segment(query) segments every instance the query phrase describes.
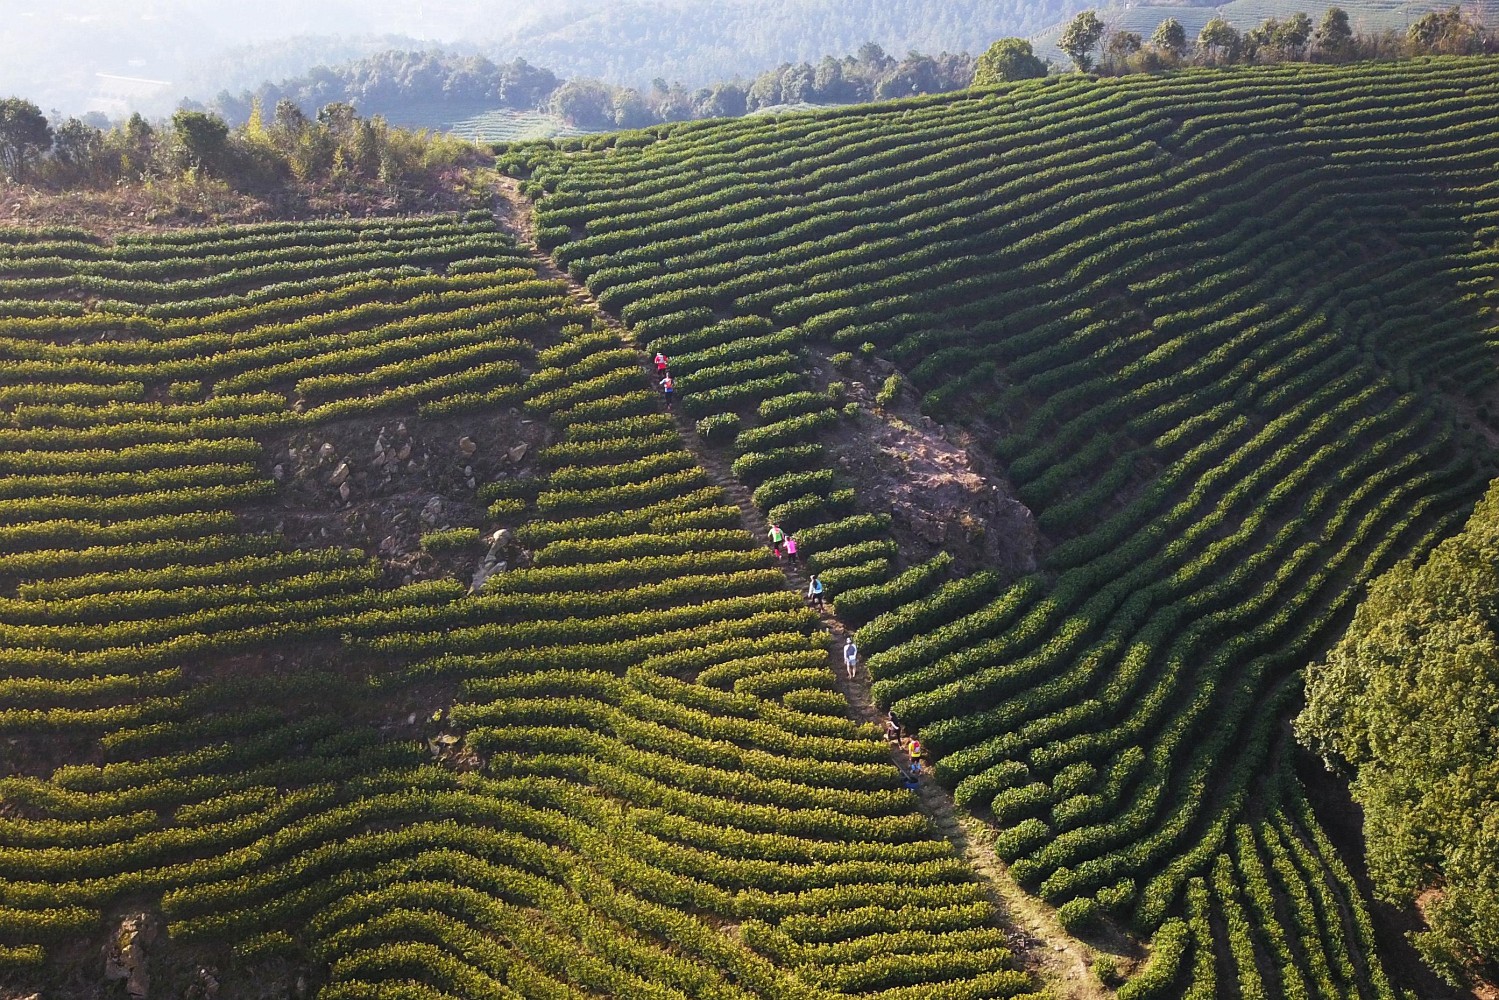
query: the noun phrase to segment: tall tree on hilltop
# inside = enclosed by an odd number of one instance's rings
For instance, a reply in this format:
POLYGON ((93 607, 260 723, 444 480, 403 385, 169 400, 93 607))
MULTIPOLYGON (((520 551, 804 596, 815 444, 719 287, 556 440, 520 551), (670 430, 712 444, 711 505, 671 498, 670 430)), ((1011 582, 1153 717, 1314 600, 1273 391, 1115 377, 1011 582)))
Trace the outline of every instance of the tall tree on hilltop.
POLYGON ((1034 54, 1030 42, 1017 38, 1004 38, 996 41, 980 56, 975 67, 974 82, 975 86, 988 86, 1006 82, 1045 76, 1047 72, 1046 63, 1034 54))
POLYGON ((1079 71, 1086 72, 1093 66, 1093 54, 1104 32, 1104 25, 1095 12, 1091 10, 1085 10, 1072 19, 1063 30, 1058 42, 1059 48, 1071 58, 1079 71))
POLYGON ((1185 30, 1180 21, 1173 17, 1163 21, 1158 25, 1150 39, 1151 46, 1160 52, 1179 60, 1185 55, 1188 43, 1185 30))
POLYGON ((1243 39, 1239 32, 1226 20, 1220 16, 1215 16, 1207 22, 1199 33, 1197 40, 1197 48, 1205 59, 1211 62, 1232 62, 1238 58, 1243 48, 1243 39))
POLYGON ((1353 36, 1348 15, 1342 8, 1334 6, 1327 9, 1322 20, 1316 29, 1313 45, 1313 52, 1317 57, 1332 60, 1339 60, 1347 57, 1352 47, 1353 36))
POLYGON ((33 159, 52 146, 53 134, 50 125, 38 106, 27 100, 12 97, 0 101, 0 165, 6 176, 14 180, 23 180, 33 159))

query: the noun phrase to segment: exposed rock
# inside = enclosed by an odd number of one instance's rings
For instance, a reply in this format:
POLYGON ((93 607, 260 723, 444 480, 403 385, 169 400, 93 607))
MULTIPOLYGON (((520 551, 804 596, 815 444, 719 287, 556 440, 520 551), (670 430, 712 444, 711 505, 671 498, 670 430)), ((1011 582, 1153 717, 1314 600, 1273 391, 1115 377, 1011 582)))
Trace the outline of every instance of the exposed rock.
POLYGON ((125 916, 117 929, 106 942, 104 954, 104 976, 107 981, 125 980, 126 993, 137 1000, 147 997, 149 986, 146 949, 155 939, 158 929, 148 913, 136 913, 125 916))
POLYGON ((458 449, 466 456, 474 455, 478 447, 471 437, 465 436, 458 438, 458 449))
POLYGON ((426 503, 420 512, 419 516, 424 525, 436 526, 443 516, 444 501, 441 496, 433 495, 426 503))
POLYGON ((395 456, 396 460, 404 462, 411 457, 412 449, 411 443, 407 441, 397 450, 395 456))
POLYGON ((339 495, 342 500, 346 502, 350 499, 351 491, 350 483, 344 482, 339 487, 339 495))
POLYGON ((276 464, 272 470, 272 476, 275 481, 282 481, 285 477, 285 467, 281 464, 276 464))
POLYGON ((509 528, 499 528, 490 536, 489 540, 493 546, 503 546, 508 545, 514 535, 509 528))
POLYGON ((319 461, 326 461, 336 456, 337 451, 334 445, 330 442, 324 442, 318 452, 319 461))
POLYGON ((511 463, 518 464, 523 460, 528 450, 528 445, 524 442, 507 449, 507 457, 511 463))
POLYGON ((495 560, 488 555, 476 570, 471 580, 470 593, 478 593, 489 578, 495 574, 505 572, 508 568, 508 562, 501 560, 495 560))
POLYGON ((344 484, 349 477, 351 472, 348 462, 346 461, 339 464, 330 478, 330 485, 337 486, 344 484))

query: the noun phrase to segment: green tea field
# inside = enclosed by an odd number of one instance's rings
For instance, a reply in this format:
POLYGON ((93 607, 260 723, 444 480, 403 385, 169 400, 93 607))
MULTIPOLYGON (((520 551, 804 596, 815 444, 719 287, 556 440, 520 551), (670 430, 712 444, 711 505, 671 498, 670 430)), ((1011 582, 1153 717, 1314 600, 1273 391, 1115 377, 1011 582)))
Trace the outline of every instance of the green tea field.
MULTIPOLYGON (((1286 722, 1298 701, 1301 669, 1342 625, 1371 575, 1456 530, 1494 472, 1489 409, 1498 372, 1492 314, 1499 225, 1498 67, 1487 61, 1437 60, 1339 67, 1291 66, 1094 80, 1077 76, 856 110, 684 126, 500 152, 537 202, 537 237, 647 348, 681 355, 683 401, 699 414, 738 413, 735 471, 769 498, 768 517, 820 525, 836 510, 879 514, 882 496, 860 493, 858 467, 823 472, 816 441, 845 416, 805 399, 811 358, 888 359, 920 392, 923 413, 968 429, 1033 515, 1044 540, 1034 572, 951 578, 928 562, 896 576, 897 607, 839 593, 839 612, 855 623, 875 680, 872 696, 918 732, 957 801, 988 821, 1012 876, 1085 936, 1106 920, 1152 941, 1150 960, 1120 996, 1395 996, 1355 875, 1307 804, 1286 722)), ((876 560, 858 583, 877 583, 900 566, 876 560)))

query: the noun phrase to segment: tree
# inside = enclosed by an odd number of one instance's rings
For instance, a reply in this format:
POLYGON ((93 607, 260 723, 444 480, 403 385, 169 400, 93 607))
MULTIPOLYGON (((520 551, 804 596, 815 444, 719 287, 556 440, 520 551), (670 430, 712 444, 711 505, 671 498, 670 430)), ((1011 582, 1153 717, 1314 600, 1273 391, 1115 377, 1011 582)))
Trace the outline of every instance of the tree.
POLYGON ((1407 33, 1408 44, 1418 53, 1457 54, 1473 54, 1482 50, 1483 33, 1478 25, 1464 16, 1460 8, 1454 6, 1444 10, 1430 12, 1411 24, 1407 33))
POLYGON ((69 179, 84 180, 93 176, 100 168, 104 143, 104 136, 101 130, 73 116, 56 129, 53 151, 54 159, 69 179))
POLYGON ((1091 10, 1085 10, 1074 17, 1064 28, 1058 42, 1058 47, 1071 58, 1079 71, 1086 72, 1091 68, 1093 61, 1093 53, 1104 31, 1104 25, 1095 12, 1091 10))
POLYGON ((746 111, 747 93, 743 87, 733 84, 718 84, 707 90, 699 100, 695 94, 694 108, 698 117, 712 118, 721 117, 735 117, 743 115, 746 111))
POLYGON ((53 139, 52 129, 38 106, 30 101, 15 97, 0 100, 0 164, 6 176, 14 180, 24 179, 30 164, 34 158, 51 147, 53 139))
POLYGON ((1180 59, 1185 55, 1187 48, 1187 39, 1184 27, 1176 18, 1167 18, 1158 25, 1151 37, 1150 43, 1153 48, 1176 59, 1180 59))
POLYGON ((1330 762, 1355 769, 1351 792, 1363 809, 1368 868, 1379 897, 1407 905, 1419 898, 1430 930, 1413 936, 1418 949, 1453 983, 1469 975, 1493 975, 1499 957, 1499 709, 1499 484, 1496 480, 1462 532, 1438 545, 1422 565, 1400 564, 1373 582, 1347 631, 1322 661, 1307 668, 1307 706, 1295 722, 1299 739, 1330 762))
POLYGON ((1222 17, 1216 16, 1206 23, 1198 35, 1197 46, 1200 53, 1209 61, 1218 61, 1231 62, 1238 58, 1242 50, 1242 39, 1238 31, 1222 17))
POLYGON ((620 128, 629 129, 640 128, 652 123, 653 117, 639 91, 629 87, 622 87, 614 93, 612 112, 615 125, 620 128))
POLYGON ((1300 57, 1312 36, 1313 28, 1309 15, 1297 11, 1281 23, 1273 38, 1273 44, 1282 55, 1288 57, 1300 57))
POLYGON ((607 86, 598 81, 574 79, 569 81, 554 92, 550 102, 551 111, 574 125, 604 129, 613 127, 613 94, 607 86))
POLYGON ((1143 48, 1143 40, 1138 33, 1127 31, 1117 31, 1109 34, 1104 47, 1106 59, 1111 70, 1115 72, 1123 72, 1128 68, 1131 58, 1143 48))
POLYGON ((887 72, 895 66, 895 60, 884 52, 881 46, 873 42, 866 42, 859 49, 857 55, 858 62, 865 70, 867 75, 873 76, 887 72))
POLYGON ((1017 38, 1003 38, 993 43, 979 58, 975 67, 974 86, 990 86, 1001 83, 1040 77, 1047 75, 1047 64, 1034 54, 1030 42, 1017 38))
POLYGON ((221 118, 201 111, 178 110, 172 117, 173 130, 179 144, 191 164, 212 170, 222 167, 228 138, 228 127, 221 118))
POLYGON ((1314 54, 1322 58, 1335 61, 1346 58, 1351 51, 1353 36, 1347 12, 1338 7, 1329 7, 1316 30, 1313 48, 1314 54))

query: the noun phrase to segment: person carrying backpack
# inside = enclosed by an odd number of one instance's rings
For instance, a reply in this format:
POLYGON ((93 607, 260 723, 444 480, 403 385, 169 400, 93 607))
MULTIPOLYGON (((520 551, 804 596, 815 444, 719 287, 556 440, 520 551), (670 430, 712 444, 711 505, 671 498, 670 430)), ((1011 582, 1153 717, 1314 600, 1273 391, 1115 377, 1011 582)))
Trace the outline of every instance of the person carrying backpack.
POLYGON ((666 376, 669 363, 666 355, 662 352, 658 351, 654 359, 658 375, 666 376))
POLYGON ((846 676, 850 679, 854 679, 857 674, 858 648, 851 637, 847 637, 844 648, 843 653, 846 670, 846 676))
POLYGON ((818 574, 815 573, 811 575, 807 593, 809 598, 816 606, 820 610, 825 610, 824 593, 824 588, 821 580, 818 574))

